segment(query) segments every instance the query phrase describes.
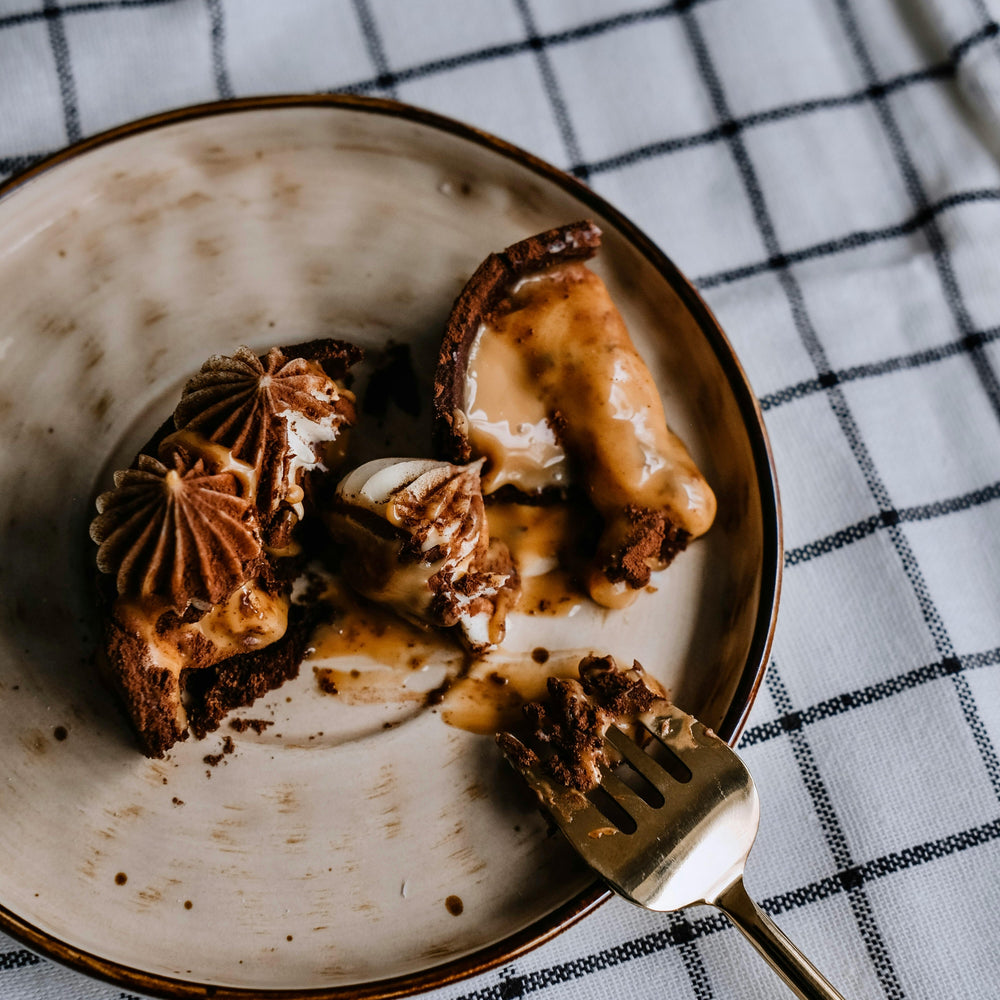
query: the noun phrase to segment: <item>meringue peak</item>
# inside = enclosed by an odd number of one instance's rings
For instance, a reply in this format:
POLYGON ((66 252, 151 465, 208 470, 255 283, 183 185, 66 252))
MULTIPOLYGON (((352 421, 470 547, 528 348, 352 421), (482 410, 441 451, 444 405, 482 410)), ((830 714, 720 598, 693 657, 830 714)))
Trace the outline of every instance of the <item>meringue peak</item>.
POLYGON ((138 598, 157 597, 181 614, 193 601, 216 605, 247 580, 251 565, 261 556, 262 546, 254 506, 241 492, 240 484, 234 474, 206 469, 204 459, 188 464, 182 455, 173 453, 170 466, 148 455, 140 455, 135 466, 115 473, 115 488, 97 497, 98 514, 90 526, 91 538, 98 544, 97 565, 101 572, 115 575, 118 594, 138 598))
POLYGON ((257 505, 262 517, 268 519, 295 490, 300 470, 323 469, 321 444, 334 440, 353 414, 351 396, 342 392, 318 362, 299 357, 289 359, 279 347, 271 348, 262 360, 249 347, 241 346, 231 355, 213 355, 187 384, 173 416, 177 428, 195 431, 231 450, 233 457, 261 469, 257 505))

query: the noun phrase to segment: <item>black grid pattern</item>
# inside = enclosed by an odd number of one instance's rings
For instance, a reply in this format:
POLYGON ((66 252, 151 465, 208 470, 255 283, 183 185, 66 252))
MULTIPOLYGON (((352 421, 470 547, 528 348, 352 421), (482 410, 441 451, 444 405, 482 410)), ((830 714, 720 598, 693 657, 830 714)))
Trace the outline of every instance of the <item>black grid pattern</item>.
POLYGON ((225 99, 233 97, 234 93, 229 77, 228 70, 225 59, 225 38, 224 15, 222 0, 206 0, 211 22, 211 38, 213 71, 218 98, 225 99))
MULTIPOLYGON (((677 157, 700 149, 729 162, 762 252, 735 266, 706 271, 694 280, 708 296, 735 294, 757 280, 773 280, 792 335, 812 369, 807 377, 787 381, 760 398, 766 414, 818 400, 826 406, 867 493, 872 512, 815 538, 792 537, 786 556, 786 586, 797 586, 797 575, 876 540, 883 541, 900 583, 913 601, 934 652, 933 659, 887 665, 885 675, 800 704, 788 683, 798 665, 771 663, 766 691, 774 716, 751 723, 740 744, 746 753, 784 745, 816 817, 827 853, 825 874, 764 899, 771 914, 791 914, 827 900, 843 900, 882 995, 893 1000, 914 995, 896 962, 875 894, 887 880, 1000 842, 1000 760, 971 681, 1000 666, 1000 647, 965 649, 949 622, 909 531, 915 526, 946 525, 979 510, 996 517, 1000 471, 974 488, 908 504, 893 491, 873 453, 853 387, 958 362, 969 366, 995 421, 974 431, 995 436, 1000 415, 1000 384, 991 348, 1000 334, 1000 309, 985 322, 972 310, 948 223, 969 211, 993 212, 1000 202, 1000 183, 935 190, 926 180, 897 102, 931 92, 954 96, 971 61, 991 58, 1000 65, 1000 28, 986 0, 956 0, 953 11, 963 8, 965 31, 917 65, 882 73, 861 0, 813 0, 837 31, 856 84, 824 95, 734 114, 730 85, 713 52, 720 15, 735 0, 678 0, 623 9, 610 3, 605 17, 566 16, 568 23, 547 31, 542 0, 508 0, 522 36, 416 62, 396 64, 376 2, 350 0, 372 72, 364 78, 340 79, 332 57, 328 90, 407 97, 407 87, 529 56, 536 66, 553 135, 561 166, 597 186, 645 163, 669 168, 677 157), (815 747, 823 726, 928 690, 955 701, 993 795, 993 818, 866 857, 854 848, 831 781, 830 763, 815 747), (890 152, 895 188, 910 207, 893 222, 823 234, 807 245, 785 246, 755 136, 776 126, 821 128, 829 115, 851 110, 869 114, 890 152), (668 25, 681 32, 711 115, 702 128, 687 133, 665 128, 662 136, 591 156, 560 59, 585 46, 668 25), (884 250, 910 246, 930 257, 933 282, 951 320, 934 344, 843 367, 831 363, 830 332, 815 317, 806 268, 855 268, 884 250)), ((631 963, 675 953, 696 998, 720 997, 704 945, 729 929, 723 918, 696 912, 664 918, 616 943, 551 961, 547 949, 479 981, 442 991, 442 995, 473 1000, 539 995, 631 963)), ((67 25, 77 16, 112 15, 117 10, 175 6, 179 16, 193 17, 194 0, 94 0, 80 4, 45 0, 32 8, 0 7, 0 33, 44 23, 53 60, 66 142, 81 138, 80 92, 67 25)), ((226 26, 231 20, 252 15, 227 0, 204 0, 213 87, 204 100, 236 93, 226 26)), ((42 963, 27 950, 0 951, 1 989, 18 991, 19 976, 42 963)), ((15 173, 45 156, 49 149, 0 147, 0 173, 15 173)))
POLYGON ((398 97, 395 80, 389 69, 376 21, 367 0, 353 0, 355 9, 364 37, 369 56, 377 72, 374 83, 378 88, 389 96, 398 97))

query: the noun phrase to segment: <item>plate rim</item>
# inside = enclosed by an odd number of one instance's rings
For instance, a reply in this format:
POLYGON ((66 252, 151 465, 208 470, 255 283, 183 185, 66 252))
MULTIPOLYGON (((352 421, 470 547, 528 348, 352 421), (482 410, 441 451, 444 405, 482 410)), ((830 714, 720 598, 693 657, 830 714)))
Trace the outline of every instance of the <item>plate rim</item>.
MULTIPOLYGON (((558 186, 613 223, 681 298, 716 355, 749 435, 761 505, 763 528, 763 553, 760 599, 749 650, 729 707, 717 731, 734 747, 745 725, 766 671, 777 619, 784 558, 781 504, 773 455, 761 408, 741 363, 717 319, 694 286, 659 246, 623 213, 574 176, 522 148, 477 127, 415 105, 386 98, 342 93, 318 94, 289 93, 225 99, 177 107, 123 123, 72 143, 0 182, 0 211, 8 196, 61 165, 94 150, 149 132, 194 120, 244 112, 316 107, 401 118, 470 141, 517 163, 558 186)), ((209 996, 222 1000, 247 1000, 264 995, 271 1000, 388 1000, 442 988, 509 962, 543 945, 597 909, 614 895, 598 881, 543 917, 499 941, 456 959, 400 976, 332 987, 281 989, 215 986, 146 972, 75 947, 23 919, 0 902, 0 931, 45 957, 104 982, 172 1000, 209 996)))

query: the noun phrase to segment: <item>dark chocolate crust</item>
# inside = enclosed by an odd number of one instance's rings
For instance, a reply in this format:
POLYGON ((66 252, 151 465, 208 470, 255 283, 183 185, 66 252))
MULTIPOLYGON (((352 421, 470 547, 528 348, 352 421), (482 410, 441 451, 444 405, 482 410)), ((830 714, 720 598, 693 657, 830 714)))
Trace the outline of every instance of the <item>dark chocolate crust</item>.
POLYGON ((187 738, 187 730, 178 725, 176 716, 181 697, 177 677, 168 670, 154 665, 147 646, 135 635, 122 628, 114 618, 109 618, 105 625, 105 650, 106 664, 130 718, 143 753, 148 757, 162 758, 169 747, 187 738))
POLYGON ((287 359, 302 358, 319 363, 330 378, 340 380, 346 376, 349 369, 362 360, 364 356, 363 349, 349 342, 331 338, 322 338, 291 345, 282 345, 280 349, 287 359))
POLYGON ((433 424, 435 453, 441 458, 456 464, 467 464, 471 459, 471 448, 464 427, 455 420, 455 413, 464 407, 464 389, 469 352, 481 323, 489 318, 517 281, 529 274, 563 262, 586 260, 593 256, 600 246, 601 232, 592 221, 582 220, 537 234, 490 255, 480 264, 455 301, 445 329, 435 372, 433 400, 433 424))
POLYGON ((232 710, 250 706, 260 697, 297 676, 317 621, 317 610, 293 603, 289 610, 288 628, 282 638, 261 650, 233 656, 213 667, 182 672, 181 683, 189 699, 187 710, 190 729, 199 740, 219 728, 225 716, 232 710))

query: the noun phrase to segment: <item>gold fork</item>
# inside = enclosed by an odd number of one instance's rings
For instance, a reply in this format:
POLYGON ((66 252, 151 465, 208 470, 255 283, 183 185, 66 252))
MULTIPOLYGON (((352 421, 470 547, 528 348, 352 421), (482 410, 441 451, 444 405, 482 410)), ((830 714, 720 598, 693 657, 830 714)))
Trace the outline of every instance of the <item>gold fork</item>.
POLYGON ((640 715, 638 721, 661 746, 649 740, 647 752, 614 724, 603 737, 613 750, 608 757, 621 759, 641 780, 601 764, 600 792, 587 796, 557 783, 547 775, 537 757, 510 733, 501 733, 497 740, 509 763, 520 772, 576 851, 619 895, 648 910, 671 911, 698 904, 712 905, 725 913, 801 1000, 844 1000, 834 988, 748 895, 742 882, 745 863, 756 836, 759 820, 759 799, 751 775, 736 753, 708 728, 675 707, 659 702, 655 711, 640 715))

